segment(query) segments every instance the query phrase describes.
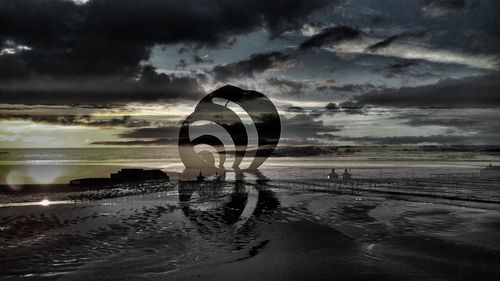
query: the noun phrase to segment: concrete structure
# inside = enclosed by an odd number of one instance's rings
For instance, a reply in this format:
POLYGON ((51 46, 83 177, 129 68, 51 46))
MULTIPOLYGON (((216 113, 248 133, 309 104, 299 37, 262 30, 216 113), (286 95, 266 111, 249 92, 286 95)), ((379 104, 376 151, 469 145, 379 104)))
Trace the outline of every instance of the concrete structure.
POLYGON ((95 185, 106 185, 119 183, 139 181, 150 180, 164 180, 169 181, 169 176, 164 172, 160 170, 129 169, 122 169, 116 173, 112 173, 109 178, 87 178, 75 179, 70 181, 70 185, 86 186, 95 185))
POLYGON ((154 170, 134 169, 121 169, 118 173, 113 173, 110 175, 112 182, 119 182, 138 181, 145 180, 160 179, 169 180, 168 175, 164 172, 160 170, 154 170))
POLYGON ((79 185, 83 186, 100 185, 104 185, 111 184, 112 182, 110 178, 82 178, 80 179, 75 179, 70 181, 70 185, 79 185))

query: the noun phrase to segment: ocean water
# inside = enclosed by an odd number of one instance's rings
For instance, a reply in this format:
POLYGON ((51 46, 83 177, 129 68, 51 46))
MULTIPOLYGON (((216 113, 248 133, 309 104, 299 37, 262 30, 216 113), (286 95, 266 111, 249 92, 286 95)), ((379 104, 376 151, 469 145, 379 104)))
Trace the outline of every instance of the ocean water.
MULTIPOLYGON (((348 168, 355 177, 414 177, 444 174, 477 174, 479 170, 487 165, 500 163, 500 154, 497 150, 486 147, 460 147, 456 148, 420 147, 363 147, 344 147, 318 155, 307 155, 317 147, 295 148, 277 155, 296 155, 292 157, 270 157, 259 170, 261 174, 270 178, 325 178, 332 167, 341 172, 348 168)), ((124 167, 134 167, 160 169, 169 172, 172 176, 183 171, 184 167, 179 157, 177 147, 139 147, 55 148, 0 149, 0 184, 63 184, 72 179, 83 177, 104 177, 124 167)), ((244 160, 243 165, 248 164, 251 158, 244 160)), ((228 172, 228 179, 232 178, 232 173, 228 172)), ((230 158, 227 167, 231 165, 230 158)))

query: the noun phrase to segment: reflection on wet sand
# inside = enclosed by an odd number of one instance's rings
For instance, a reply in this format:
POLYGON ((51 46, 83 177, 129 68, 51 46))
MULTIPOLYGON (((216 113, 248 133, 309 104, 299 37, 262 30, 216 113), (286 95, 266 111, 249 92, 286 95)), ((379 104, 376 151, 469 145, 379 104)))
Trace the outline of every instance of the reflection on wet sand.
POLYGON ((33 206, 39 205, 41 206, 45 206, 61 204, 74 204, 75 202, 76 201, 68 200, 61 200, 53 201, 46 199, 44 199, 40 201, 30 202, 25 202, 5 203, 0 203, 0 208, 13 207, 33 206))
POLYGON ((263 210, 274 210, 279 206, 279 202, 271 190, 266 190, 265 187, 246 186, 242 184, 235 184, 231 193, 221 205, 206 211, 197 210, 191 207, 192 204, 200 201, 209 202, 213 197, 220 198, 222 190, 213 188, 196 189, 184 183, 179 185, 179 200, 186 216, 191 218, 193 213, 204 212, 211 212, 215 217, 220 217, 223 222, 228 225, 233 225, 238 222, 244 213, 247 213, 245 217, 256 216, 260 215, 263 210), (200 197, 192 200, 195 191, 200 197), (250 208, 251 212, 248 211, 250 208))
POLYGON ((0 213, 0 256, 2 280, 37 280, 41 279, 76 280, 192 280, 252 280, 259 279, 272 280, 404 280, 499 280, 497 265, 500 261, 500 208, 485 208, 479 203, 472 207, 457 206, 436 202, 419 201, 419 197, 409 201, 382 194, 341 194, 290 188, 282 189, 273 182, 264 185, 251 181, 213 182, 208 174, 205 182, 184 181, 178 184, 147 182, 118 186, 104 191, 86 190, 80 192, 29 195, 24 193, 14 199, 20 201, 36 201, 36 205, 17 207, 4 207, 0 213), (44 197, 52 201, 85 198, 77 204, 40 204, 44 197))
POLYGON ((267 220, 271 217, 276 217, 279 206, 279 201, 273 191, 269 190, 264 186, 246 184, 240 181, 236 181, 232 183, 226 183, 226 188, 222 188, 220 185, 206 185, 196 182, 179 182, 179 202, 183 213, 195 226, 200 234, 210 240, 214 239, 232 245, 238 249, 244 247, 244 244, 256 238, 253 232, 256 226, 255 220, 267 220))

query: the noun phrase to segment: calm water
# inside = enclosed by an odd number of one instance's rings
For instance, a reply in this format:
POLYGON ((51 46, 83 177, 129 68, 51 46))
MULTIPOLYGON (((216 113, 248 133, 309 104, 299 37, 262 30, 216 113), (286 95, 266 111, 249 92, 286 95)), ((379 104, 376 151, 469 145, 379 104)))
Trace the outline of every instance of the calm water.
MULTIPOLYGON (((414 147, 351 147, 338 149, 338 152, 316 156, 298 157, 270 157, 260 169, 263 174, 271 178, 300 178, 319 177, 324 178, 330 168, 344 169, 349 168, 357 177, 385 177, 416 176, 440 173, 477 173, 479 169, 490 163, 496 164, 500 163, 500 152, 489 152, 484 148, 444 150, 414 147)), ((104 177, 123 167, 134 167, 157 168, 173 172, 181 172, 183 168, 176 147, 129 147, 125 148, 100 148, 0 149, 0 184, 34 184, 66 183, 72 179, 80 177, 104 177)))

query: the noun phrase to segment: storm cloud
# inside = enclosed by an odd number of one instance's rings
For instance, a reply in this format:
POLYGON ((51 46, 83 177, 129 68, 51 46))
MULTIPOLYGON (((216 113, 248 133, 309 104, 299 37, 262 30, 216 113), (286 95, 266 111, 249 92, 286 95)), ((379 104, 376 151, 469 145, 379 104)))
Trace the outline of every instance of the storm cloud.
POLYGON ((319 48, 325 45, 330 45, 341 42, 345 40, 350 40, 355 39, 359 37, 361 33, 357 29, 347 26, 342 25, 340 26, 330 27, 324 29, 319 33, 312 36, 300 44, 299 48, 303 50, 314 48, 319 48))
POLYGON ((352 137, 338 136, 337 139, 344 141, 352 141, 358 144, 385 145, 416 145, 433 144, 464 145, 493 145, 498 143, 497 141, 499 136, 498 134, 478 135, 446 135, 413 136, 399 136, 377 137, 365 136, 367 137, 352 137))
MULTIPOLYGON (((325 137, 323 135, 341 131, 339 127, 324 124, 322 120, 315 119, 314 116, 304 113, 296 113, 293 116, 282 118, 282 142, 284 143, 317 142, 325 137)), ((153 144, 157 141, 162 144, 166 144, 178 139, 180 124, 158 127, 154 127, 134 128, 126 132, 119 134, 120 138, 125 139, 122 141, 99 142, 94 144, 109 145, 130 144, 134 145, 147 144, 153 144)), ((220 126, 213 124, 196 125, 193 131, 202 132, 220 132, 220 126)), ((232 142, 228 135, 220 135, 219 137, 224 143, 228 144, 232 142)))
MULTIPOLYGON (((189 114, 205 94, 227 83, 265 93, 279 109, 281 114, 283 143, 303 145, 318 144, 333 145, 355 143, 388 144, 429 143, 492 143, 500 129, 496 124, 500 102, 500 25, 498 19, 500 2, 493 0, 469 1, 457 0, 379 1, 291 0, 287 1, 241 0, 88 0, 0 0, 0 121, 6 137, 0 144, 12 147, 36 144, 11 141, 10 129, 21 124, 27 133, 39 124, 48 130, 33 133, 35 138, 52 138, 52 128, 79 133, 89 139, 80 145, 175 145, 178 135, 178 123, 189 114)), ((211 133, 214 127, 204 127, 211 133)))
POLYGON ((145 146, 152 145, 150 146, 165 145, 171 145, 176 144, 178 140, 176 139, 160 138, 156 138, 158 139, 146 140, 133 140, 111 141, 99 141, 93 142, 90 144, 95 145, 101 145, 120 146, 145 146))
POLYGON ((105 127, 140 127, 149 126, 151 123, 145 120, 135 119, 130 116, 126 115, 119 117, 101 117, 98 119, 89 115, 46 115, 14 114, 0 114, 0 120, 28 120, 39 123, 44 123, 68 126, 71 125, 105 127))
POLYGON ((224 65, 218 65, 214 67, 212 71, 215 81, 226 81, 231 78, 252 77, 256 73, 260 73, 270 69, 283 67, 284 65, 292 59, 290 55, 284 54, 280 52, 271 52, 269 53, 265 53, 255 54, 244 60, 224 65))
POLYGON ((371 45, 367 47, 367 50, 374 52, 381 49, 385 48, 391 45, 396 41, 398 41, 411 38, 420 38, 422 37, 427 33, 423 32, 417 32, 413 33, 404 33, 391 36, 383 40, 371 45))
POLYGON ((406 87, 373 92, 358 96, 356 99, 360 104, 364 104, 395 107, 436 107, 449 108, 500 107, 500 75, 491 75, 458 79, 445 79, 434 84, 417 87, 406 87))
POLYGON ((299 81, 294 81, 280 78, 272 77, 266 80, 268 84, 278 89, 278 91, 282 94, 296 96, 302 94, 306 86, 305 84, 299 81))
POLYGON ((62 80, 51 78, 42 78, 25 81, 8 81, 0 84, 0 99, 3 103, 22 104, 32 105, 37 104, 47 105, 64 104, 69 105, 92 104, 103 104, 107 105, 120 104, 131 102, 159 102, 167 100, 184 99, 197 99, 203 94, 203 90, 199 84, 197 79, 192 77, 161 74, 157 73, 152 66, 144 66, 138 79, 123 77, 115 77, 75 78, 62 80))
MULTIPOLYGON (((84 3, 62 0, 0 0, 0 47, 3 51, 0 57, 0 81, 9 87, 1 89, 2 101, 9 102, 43 101, 54 96, 58 103, 63 98, 85 102, 98 100, 104 102, 115 100, 144 100, 156 99, 160 93, 155 85, 143 85, 135 96, 131 94, 137 85, 126 86, 120 85, 123 80, 135 79, 144 66, 140 63, 149 60, 153 46, 164 44, 182 44, 195 47, 213 47, 230 44, 234 36, 248 33, 261 28, 268 30, 271 36, 277 36, 288 30, 298 29, 309 14, 328 3, 322 0, 256 1, 204 0, 200 1, 116 0, 92 0, 84 3), (80 90, 87 87, 74 79, 88 81, 116 80, 113 84, 99 83, 91 90, 80 90), (30 84, 35 84, 42 80, 46 89, 30 90, 30 84)), ((162 96, 177 98, 181 94, 168 88, 184 83, 177 78, 169 77, 172 82, 160 91, 162 96)), ((186 91, 190 94, 191 84, 186 91)))
POLYGON ((466 5, 466 0, 428 0, 423 2, 427 4, 425 5, 422 10, 428 16, 433 18, 437 18, 456 14, 464 9, 466 5))

